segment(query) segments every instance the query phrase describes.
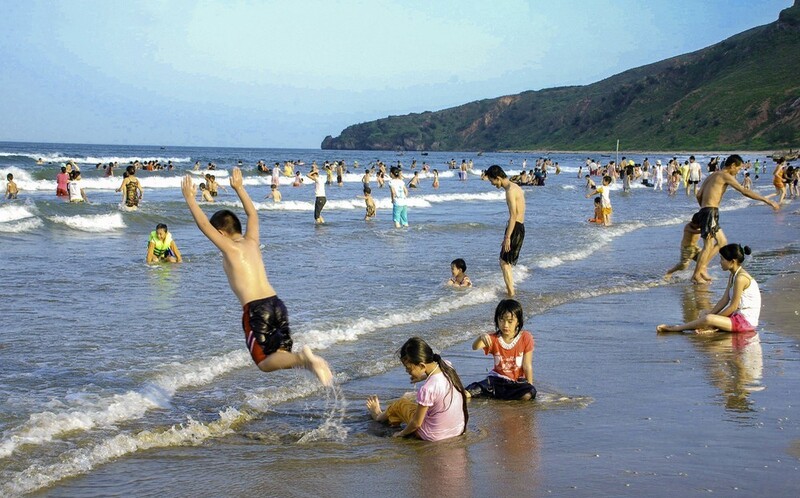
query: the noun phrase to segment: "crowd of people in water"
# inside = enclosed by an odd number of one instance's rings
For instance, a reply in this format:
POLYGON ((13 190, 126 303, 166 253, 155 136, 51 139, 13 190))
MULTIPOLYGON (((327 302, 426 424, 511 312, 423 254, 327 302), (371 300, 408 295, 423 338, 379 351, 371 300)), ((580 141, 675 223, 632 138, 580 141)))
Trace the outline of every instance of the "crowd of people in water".
MULTIPOLYGON (((585 184, 587 198, 594 198, 593 223, 610 226, 613 211, 610 194, 614 184, 621 181, 624 194, 637 182, 649 189, 677 196, 679 189, 696 198, 699 208, 682 228, 678 263, 665 273, 666 281, 695 262, 692 279, 697 285, 711 282, 707 264, 718 254, 721 268, 729 274, 725 292, 714 307, 682 325, 658 325, 657 332, 699 331, 753 332, 759 324, 761 298, 758 284, 742 265, 751 248, 727 241, 719 222, 719 207, 728 188, 778 209, 786 198, 797 198, 800 168, 793 168, 782 158, 776 158, 771 174, 776 193, 764 197, 751 187, 762 176, 771 175, 766 161, 745 161, 735 153, 723 160, 714 156, 704 169, 693 156, 682 161, 675 157, 667 161, 610 160, 603 164, 589 157, 578 169, 577 178, 585 184)), ((464 434, 469 417, 467 400, 476 396, 510 400, 530 400, 536 398, 533 373, 534 337, 524 326, 522 305, 516 300, 512 269, 517 262, 524 239, 525 200, 523 186, 544 186, 549 170, 561 174, 560 164, 540 157, 529 171, 526 159, 522 161, 521 173, 509 176, 498 164, 481 172, 481 178, 505 192, 508 215, 498 257, 508 297, 497 304, 493 319, 494 332, 478 335, 471 347, 493 357, 494 367, 487 377, 464 386, 452 364, 433 351, 423 338, 413 337, 405 342, 397 355, 413 382, 425 382, 415 394, 395 400, 384 411, 377 396, 370 396, 365 403, 369 414, 376 421, 402 427, 393 436, 411 436, 427 440, 441 440, 464 434)), ((224 270, 232 289, 244 308, 242 322, 246 345, 255 364, 264 372, 303 366, 315 374, 325 386, 334 381, 327 363, 306 347, 294 353, 286 307, 268 281, 261 252, 258 214, 244 186, 240 167, 234 167, 230 177, 230 187, 239 198, 247 218, 244 229, 238 215, 227 209, 218 211, 208 218, 197 203, 198 187, 188 173, 181 183, 182 194, 198 227, 222 253, 224 270)), ((421 173, 439 188, 438 170, 412 160, 409 179, 404 173, 402 161, 389 165, 378 159, 364 167, 361 181, 367 221, 375 217, 376 207, 371 195, 373 177, 379 189, 388 186, 393 206, 393 221, 396 228, 408 227, 407 199, 410 189, 421 188, 421 173)), ((322 212, 326 202, 326 187, 343 184, 344 174, 362 171, 357 161, 350 166, 343 161, 312 162, 305 176, 299 170, 306 164, 296 159, 267 166, 263 160, 256 164, 257 172, 271 176, 269 199, 281 203, 280 178, 293 178, 292 186, 301 186, 307 180, 315 185, 314 221, 324 223, 322 212)), ((127 164, 119 189, 124 207, 135 209, 144 195, 136 170, 156 171, 175 167, 154 160, 127 164)), ((181 263, 182 255, 166 224, 159 223, 148 237, 146 263, 181 263)), ((56 176, 56 194, 77 203, 87 201, 78 165, 69 161, 56 176)), ((210 162, 202 173, 199 160, 193 168, 204 175, 199 187, 203 202, 213 203, 220 187, 214 174, 216 165, 210 162)), ((456 289, 472 287, 465 260, 458 258, 451 262, 451 277, 445 284, 456 289)), ((466 181, 473 168, 472 160, 446 162, 447 169, 458 171, 458 181, 466 181)), ((20 191, 9 172, 5 197, 15 199, 20 191)), ((111 177, 117 163, 97 164, 111 177)))

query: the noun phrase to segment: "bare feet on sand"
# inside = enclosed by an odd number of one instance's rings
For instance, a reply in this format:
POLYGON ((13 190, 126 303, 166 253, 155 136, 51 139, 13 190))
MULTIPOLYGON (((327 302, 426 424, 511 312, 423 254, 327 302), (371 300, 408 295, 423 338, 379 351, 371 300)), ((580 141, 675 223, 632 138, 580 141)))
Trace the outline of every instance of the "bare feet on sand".
POLYGON ((383 412, 380 406, 379 398, 375 395, 367 397, 366 405, 369 412, 373 420, 379 421, 383 412))
POLYGON ((322 358, 313 354, 311 350, 308 346, 304 346, 300 352, 300 356, 304 363, 304 367, 315 374, 322 384, 327 387, 332 385, 332 374, 326 361, 322 358))

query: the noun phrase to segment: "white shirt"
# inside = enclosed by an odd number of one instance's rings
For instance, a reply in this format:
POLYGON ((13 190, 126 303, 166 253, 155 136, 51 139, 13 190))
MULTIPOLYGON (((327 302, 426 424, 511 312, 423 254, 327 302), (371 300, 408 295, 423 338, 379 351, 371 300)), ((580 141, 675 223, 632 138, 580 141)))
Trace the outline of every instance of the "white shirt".
POLYGON ((693 181, 699 181, 701 174, 701 168, 700 164, 696 162, 689 163, 689 179, 693 181))
POLYGON ((405 186, 402 179, 392 179, 389 183, 391 189, 394 194, 394 204, 398 206, 406 206, 405 186))
POLYGON ((81 184, 80 180, 70 180, 68 183, 67 188, 69 195, 69 201, 79 201, 83 200, 81 192, 81 184))
POLYGON ((315 180, 315 197, 326 197, 325 188, 325 178, 318 174, 315 180))

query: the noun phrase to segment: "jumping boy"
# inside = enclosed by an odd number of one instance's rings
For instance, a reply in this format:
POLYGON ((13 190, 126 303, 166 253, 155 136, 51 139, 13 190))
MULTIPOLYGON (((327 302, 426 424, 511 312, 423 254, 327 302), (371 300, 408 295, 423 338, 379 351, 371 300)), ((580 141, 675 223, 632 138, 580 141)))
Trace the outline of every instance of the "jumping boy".
POLYGON ((331 385, 332 375, 325 360, 313 354, 307 345, 298 353, 291 352, 293 342, 291 338, 287 310, 268 281, 260 249, 258 213, 244 187, 240 168, 234 168, 230 180, 231 188, 237 193, 247 216, 247 231, 242 235, 241 223, 238 217, 229 210, 218 210, 209 220, 196 201, 196 189, 191 177, 187 175, 182 182, 182 192, 192 215, 199 228, 222 253, 224 270, 232 290, 243 306, 242 323, 248 348, 252 358, 260 370, 266 372, 297 367, 303 367, 313 372, 324 385, 331 385))
POLYGON ((697 213, 703 241, 703 249, 697 260, 692 279, 695 283, 707 283, 711 280, 707 273, 707 265, 720 249, 727 244, 727 240, 719 225, 719 205, 729 185, 746 197, 763 202, 771 206, 776 211, 780 209, 779 204, 762 196, 753 190, 747 190, 737 181, 736 176, 742 168, 743 160, 738 154, 733 154, 727 158, 722 168, 710 174, 705 180, 697 192, 696 197, 701 208, 697 213))
POLYGON ((509 217, 503 241, 501 245, 500 265, 509 298, 515 295, 512 271, 512 266, 516 265, 525 235, 524 220, 526 207, 523 190, 517 185, 511 182, 501 167, 497 165, 492 165, 486 171, 485 176, 494 187, 504 189, 509 213, 509 217))

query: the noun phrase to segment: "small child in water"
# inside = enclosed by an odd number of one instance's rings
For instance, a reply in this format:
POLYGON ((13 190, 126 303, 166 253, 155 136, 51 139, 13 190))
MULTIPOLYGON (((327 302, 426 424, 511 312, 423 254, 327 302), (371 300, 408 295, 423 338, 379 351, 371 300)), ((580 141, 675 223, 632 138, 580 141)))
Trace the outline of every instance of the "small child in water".
POLYGON ((613 211, 610 199, 610 185, 613 179, 609 176, 603 176, 602 185, 598 187, 593 191, 587 194, 586 199, 597 194, 601 194, 602 216, 602 226, 611 226, 611 215, 613 211))
POLYGON ((313 354, 307 345, 298 353, 290 352, 293 346, 286 308, 267 279, 261 249, 258 214, 251 199, 243 186, 243 180, 240 168, 234 168, 230 177, 230 185, 238 196, 247 216, 246 232, 242 233, 241 223, 237 215, 228 210, 217 211, 209 220, 196 201, 196 189, 190 175, 186 175, 181 186, 183 195, 193 217, 201 232, 221 251, 223 259, 222 265, 232 290, 239 300, 243 308, 242 324, 247 347, 253 360, 261 371, 268 372, 302 366, 314 373, 323 385, 332 385, 332 374, 325 360, 313 354))
POLYGON ((467 397, 478 397, 483 396, 508 400, 530 400, 535 398, 537 392, 533 384, 533 376, 532 357, 534 349, 534 339, 531 333, 523 330, 523 312, 520 303, 512 299, 504 299, 497 305, 494 318, 495 334, 482 334, 472 344, 472 350, 483 348, 485 354, 494 356, 494 368, 483 381, 472 383, 466 387, 467 397))
POLYGON ((271 186, 271 193, 266 196, 265 198, 271 198, 273 201, 273 203, 280 203, 282 199, 282 195, 280 191, 279 190, 277 185, 273 183, 271 186))
POLYGON ((673 273, 684 270, 688 267, 691 261, 696 261, 702 249, 697 245, 700 238, 701 230, 699 222, 699 217, 697 213, 691 219, 684 227, 683 236, 680 245, 680 261, 665 274, 663 278, 668 281, 671 279, 673 273))
POLYGON ((371 195, 371 188, 366 184, 363 189, 366 211, 364 220, 368 221, 376 216, 376 206, 373 198, 371 195))
POLYGON ((436 441, 451 438, 465 433, 469 416, 466 401, 467 396, 458 374, 449 362, 434 353, 429 345, 420 337, 413 337, 405 342, 399 352, 399 357, 413 383, 425 381, 424 385, 418 391, 414 400, 404 397, 397 400, 390 404, 386 411, 382 410, 377 395, 369 396, 366 403, 367 409, 374 420, 396 426, 402 423, 406 424, 402 430, 394 433, 393 437, 411 436, 428 441, 436 441))
POLYGON ((6 198, 10 200, 17 199, 17 197, 19 190, 16 184, 13 180, 13 174, 8 172, 7 177, 6 198))
POLYGON ((593 218, 587 220, 592 223, 598 223, 602 224, 603 222, 602 210, 601 197, 597 196, 594 200, 594 214, 593 218))
POLYGON ((465 272, 467 268, 465 261, 460 258, 451 261, 451 269, 452 277, 448 280, 447 285, 455 287, 470 287, 473 285, 465 272))

